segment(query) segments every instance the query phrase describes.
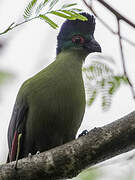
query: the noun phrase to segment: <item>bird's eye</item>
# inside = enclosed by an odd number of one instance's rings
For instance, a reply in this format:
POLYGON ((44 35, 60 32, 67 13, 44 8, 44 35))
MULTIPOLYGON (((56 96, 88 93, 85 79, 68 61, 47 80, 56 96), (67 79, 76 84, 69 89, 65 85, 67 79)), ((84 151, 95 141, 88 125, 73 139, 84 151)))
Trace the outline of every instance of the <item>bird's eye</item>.
POLYGON ((84 39, 82 36, 78 35, 72 37, 72 42, 78 44, 83 44, 85 40, 84 39))

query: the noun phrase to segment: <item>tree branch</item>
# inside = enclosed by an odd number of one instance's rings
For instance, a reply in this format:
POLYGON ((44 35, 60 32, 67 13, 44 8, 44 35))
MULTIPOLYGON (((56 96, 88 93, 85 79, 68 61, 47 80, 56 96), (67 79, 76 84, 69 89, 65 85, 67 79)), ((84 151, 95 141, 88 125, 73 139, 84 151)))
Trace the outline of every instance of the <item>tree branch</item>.
POLYGON ((123 71, 124 73, 124 75, 127 79, 127 81, 131 90, 132 95, 135 101, 135 92, 134 87, 132 83, 133 82, 131 82, 126 69, 125 61, 123 49, 122 40, 124 40, 130 44, 134 46, 135 46, 135 43, 129 40, 128 38, 124 37, 121 35, 120 20, 122 20, 128 24, 130 26, 134 28, 135 28, 135 24, 125 17, 103 0, 96 0, 106 8, 112 12, 115 16, 117 21, 117 25, 118 31, 116 32, 103 20, 100 18, 94 10, 92 6, 92 4, 89 4, 85 1, 87 0, 83 0, 84 3, 92 12, 106 28, 112 33, 118 36, 120 49, 121 58, 123 71))
POLYGON ((61 146, 42 153, 41 154, 32 156, 32 158, 25 158, 18 161, 18 169, 14 170, 15 162, 3 165, 0 166, 0 180, 36 180, 40 178, 40 180, 44 179, 49 180, 60 179, 69 177, 70 178, 75 176, 84 169, 91 166, 120 154, 132 150, 135 146, 135 111, 131 113, 120 119, 100 128, 95 128, 89 132, 86 136, 81 137, 73 141, 61 146))
POLYGON ((135 99, 135 95, 134 88, 129 78, 126 68, 124 55, 123 48, 122 40, 121 35, 121 33, 120 20, 117 16, 117 20, 118 34, 119 41, 120 51, 122 64, 125 77, 126 77, 131 90, 133 98, 135 99))
POLYGON ((0 35, 6 34, 7 32, 21 25, 33 20, 39 17, 37 16, 34 17, 29 19, 21 22, 17 24, 13 23, 15 22, 11 23, 11 24, 7 29, 0 33, 0 35))
MULTIPOLYGON (((91 4, 89 4, 84 0, 83 0, 84 4, 88 7, 98 20, 113 34, 116 35, 118 35, 118 32, 115 32, 105 21, 101 18, 100 17, 95 11, 92 6, 92 2, 91 4)), ((122 39, 131 45, 135 47, 135 42, 132 41, 125 37, 121 35, 121 39, 122 39)))
POLYGON ((119 19, 122 20, 132 27, 135 28, 135 23, 132 22, 127 18, 121 14, 115 9, 103 0, 96 0, 101 3, 99 4, 101 4, 105 7, 111 12, 119 19))

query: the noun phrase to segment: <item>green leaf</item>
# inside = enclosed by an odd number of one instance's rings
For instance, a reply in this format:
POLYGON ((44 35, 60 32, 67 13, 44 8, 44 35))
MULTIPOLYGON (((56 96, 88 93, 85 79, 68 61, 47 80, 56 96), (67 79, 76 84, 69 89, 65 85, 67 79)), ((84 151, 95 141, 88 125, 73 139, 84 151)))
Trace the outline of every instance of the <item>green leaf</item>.
POLYGON ((86 21, 88 19, 86 17, 75 12, 70 10, 60 10, 60 11, 65 13, 66 14, 70 15, 71 17, 72 18, 74 19, 72 20, 80 19, 78 20, 86 21))
POLYGON ((102 79, 101 82, 101 87, 104 88, 105 84, 105 79, 102 79))
POLYGON ((43 4, 44 3, 45 4, 51 0, 44 0, 43 4))
POLYGON ((100 88, 101 88, 100 92, 101 90, 102 98, 101 96, 102 102, 102 109, 104 110, 108 110, 110 108, 112 100, 112 96, 110 93, 109 95, 110 85, 108 82, 108 79, 104 79, 100 82, 101 86, 100 88))
POLYGON ((126 84, 130 83, 129 82, 126 76, 124 75, 122 76, 121 77, 121 81, 126 84))
POLYGON ((40 3, 36 9, 36 14, 40 13, 40 12, 47 4, 50 0, 44 0, 44 1, 40 3))
POLYGON ((107 94, 102 95, 102 108, 105 112, 106 111, 110 108, 112 100, 110 95, 106 93, 107 94))
POLYGON ((97 93, 96 88, 92 93, 90 98, 89 98, 87 103, 89 107, 90 106, 91 106, 95 100, 97 95, 97 93))
POLYGON ((31 1, 28 5, 24 11, 24 13, 23 15, 24 19, 27 19, 25 20, 29 19, 32 14, 33 9, 37 2, 37 0, 31 0, 31 1))
POLYGON ((75 15, 77 19, 84 21, 87 21, 88 20, 87 17, 84 16, 79 14, 80 13, 74 12, 76 11, 71 10, 72 14, 73 12, 74 14, 75 15))
POLYGON ((90 105, 94 102, 96 98, 99 93, 101 94, 102 105, 102 109, 104 110, 108 110, 111 105, 112 97, 112 92, 114 87, 112 87, 114 79, 114 73, 112 69, 107 65, 103 63, 97 61, 93 61, 91 65, 85 68, 83 68, 83 70, 85 73, 86 77, 88 80, 88 81, 87 85, 90 90, 89 92, 91 96, 88 96, 88 101, 87 99, 88 105, 90 105))
POLYGON ((65 14, 58 11, 50 11, 52 12, 48 12, 50 13, 60 17, 65 18, 71 20, 75 20, 77 18, 70 16, 69 16, 65 14))
POLYGON ((50 6, 49 10, 50 10, 56 5, 59 0, 52 0, 52 3, 51 1, 49 8, 50 6))
POLYGON ((107 83, 111 84, 110 85, 109 94, 112 95, 116 92, 116 90, 118 87, 115 82, 112 81, 107 83))
POLYGON ((63 9, 68 8, 74 6, 78 5, 76 4, 78 3, 73 3, 71 4, 65 4, 60 8, 63 9))
POLYGON ((123 84, 128 84, 127 76, 126 78, 124 75, 120 76, 116 75, 118 76, 113 76, 111 80, 112 81, 107 82, 110 84, 109 94, 113 95, 119 87, 123 84))
POLYGON ((73 11, 80 12, 84 10, 77 8, 71 8, 73 9, 69 9, 73 11))
POLYGON ((47 23, 53 28, 55 29, 59 26, 55 23, 49 18, 45 15, 40 14, 39 17, 47 23))
POLYGON ((110 108, 112 101, 112 97, 121 86, 123 84, 128 84, 128 80, 126 76, 125 78, 125 75, 115 75, 114 70, 108 65, 100 61, 93 61, 90 66, 83 68, 83 73, 84 71, 87 82, 88 96, 87 96, 88 98, 87 103, 88 101, 88 105, 90 105, 95 101, 96 97, 100 92, 102 102, 101 100, 102 105, 101 105, 103 110, 107 110, 110 108))

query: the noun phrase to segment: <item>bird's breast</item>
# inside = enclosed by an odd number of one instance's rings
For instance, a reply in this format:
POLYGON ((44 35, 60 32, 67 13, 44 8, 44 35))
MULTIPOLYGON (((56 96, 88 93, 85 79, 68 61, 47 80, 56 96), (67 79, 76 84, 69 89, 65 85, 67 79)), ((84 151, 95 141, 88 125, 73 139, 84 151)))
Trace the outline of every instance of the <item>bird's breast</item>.
POLYGON ((55 78, 55 80, 49 80, 38 85, 41 87, 36 89, 33 89, 33 91, 29 97, 31 99, 30 101, 32 104, 28 107, 32 107, 29 111, 29 120, 32 124, 46 128, 50 128, 55 127, 59 126, 60 130, 60 131, 64 129, 66 130, 64 131, 77 131, 81 123, 85 108, 85 93, 84 88, 83 81, 81 76, 76 78, 73 76, 69 76, 64 78, 64 82, 60 77, 55 78))

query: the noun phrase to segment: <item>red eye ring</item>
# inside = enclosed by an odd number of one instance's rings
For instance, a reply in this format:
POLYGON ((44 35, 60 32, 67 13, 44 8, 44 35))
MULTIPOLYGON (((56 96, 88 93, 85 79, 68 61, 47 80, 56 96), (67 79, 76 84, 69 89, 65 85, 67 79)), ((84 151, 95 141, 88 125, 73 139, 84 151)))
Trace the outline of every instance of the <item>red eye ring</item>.
POLYGON ((72 42, 78 44, 83 44, 85 40, 84 39, 83 37, 79 35, 76 35, 72 37, 72 42))

